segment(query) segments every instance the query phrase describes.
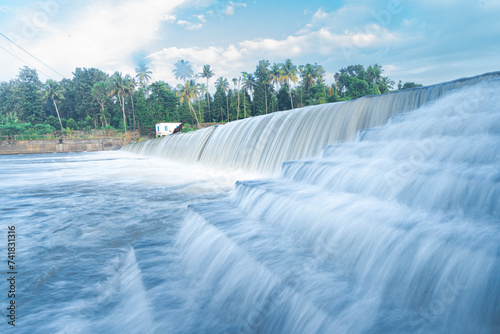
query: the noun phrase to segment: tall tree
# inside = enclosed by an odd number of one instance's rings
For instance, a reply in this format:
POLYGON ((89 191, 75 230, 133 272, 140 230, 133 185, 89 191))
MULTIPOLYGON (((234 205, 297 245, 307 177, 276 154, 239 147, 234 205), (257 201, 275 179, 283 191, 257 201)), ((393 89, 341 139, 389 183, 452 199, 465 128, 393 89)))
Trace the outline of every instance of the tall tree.
POLYGON ((14 84, 13 90, 15 98, 14 110, 12 111, 17 113, 21 121, 36 123, 42 123, 45 116, 42 99, 40 92, 43 85, 39 78, 35 69, 24 66, 20 71, 17 80, 14 80, 13 84, 14 84))
POLYGON ((381 93, 386 93, 393 89, 395 82, 387 77, 382 77, 379 83, 379 88, 381 93))
POLYGON ((271 71, 269 79, 271 84, 276 87, 276 94, 273 95, 272 101, 277 102, 274 104, 276 107, 275 111, 281 110, 278 96, 280 91, 281 79, 282 72, 280 64, 274 63, 271 68, 271 71))
POLYGON ((335 74, 335 78, 339 95, 344 99, 358 98, 367 95, 381 94, 380 93, 379 85, 381 81, 380 74, 382 71, 380 65, 370 65, 367 72, 362 65, 351 65, 345 68, 340 69, 338 73, 335 74))
POLYGON ((99 104, 101 108, 101 114, 102 120, 105 126, 109 125, 108 124, 106 117, 105 107, 105 103, 108 97, 107 94, 107 87, 105 82, 102 81, 95 84, 91 91, 92 96, 94 97, 99 104))
POLYGON ((58 117, 61 129, 61 135, 63 132, 63 128, 61 119, 57 105, 56 101, 59 101, 64 99, 64 89, 55 81, 51 79, 48 79, 43 87, 44 99, 48 99, 52 100, 58 117))
POLYGON ((14 84, 14 80, 9 81, 11 82, 0 82, 0 115, 4 116, 8 113, 15 109, 15 105, 16 99, 14 89, 15 85, 14 84))
POLYGON ((127 127, 126 125, 127 121, 125 111, 125 98, 127 87, 127 83, 123 75, 119 72, 115 72, 108 81, 108 96, 115 96, 118 100, 122 109, 124 131, 127 132, 127 127))
POLYGON ((380 83, 382 79, 381 74, 383 72, 382 67, 381 65, 375 64, 369 66, 366 71, 366 81, 369 83, 373 83, 378 84, 380 83))
POLYGON ((238 79, 234 78, 233 79, 233 83, 236 87, 237 84, 237 95, 238 93, 237 100, 237 113, 236 120, 240 119, 239 118, 240 106, 240 91, 241 77, 238 77, 238 79))
POLYGON ((74 111, 75 115, 73 117, 81 120, 85 119, 87 115, 91 116, 94 121, 94 125, 96 125, 100 111, 100 106, 92 95, 91 91, 95 83, 107 80, 108 76, 105 72, 95 68, 76 68, 72 81, 72 85, 71 89, 75 100, 74 111))
POLYGON ((229 121, 229 98, 227 94, 227 93, 229 89, 229 84, 227 78, 219 77, 216 82, 217 87, 223 90, 223 91, 226 96, 226 111, 228 119, 228 123, 229 121))
POLYGON ((220 119, 221 123, 225 121, 223 120, 228 118, 226 110, 227 108, 227 96, 224 91, 224 90, 221 85, 216 85, 216 90, 214 94, 213 105, 212 103, 213 110, 218 111, 219 111, 220 119))
POLYGON ((147 67, 144 63, 140 63, 139 67, 135 68, 136 75, 135 77, 139 82, 144 91, 145 96, 147 99, 148 95, 148 91, 147 86, 151 78, 152 71, 150 71, 148 65, 147 67))
POLYGON ((295 83, 298 81, 297 74, 297 67, 292 63, 291 59, 287 59, 284 64, 281 65, 281 74, 280 81, 287 85, 292 109, 294 108, 293 104, 293 100, 291 90, 291 82, 295 83))
POLYGON ((136 123, 134 103, 134 96, 136 84, 134 80, 131 76, 127 74, 124 79, 125 83, 125 87, 124 88, 125 94, 126 94, 130 97, 132 106, 132 110, 133 126, 134 130, 136 130, 136 123))
POLYGON ((268 92, 273 89, 270 85, 270 76, 272 72, 269 68, 271 63, 267 60, 260 60, 256 68, 254 75, 256 82, 254 90, 254 105, 256 110, 256 114, 268 113, 268 92))
POLYGON ((185 100, 188 104, 189 108, 193 114, 195 118, 197 125, 198 128, 200 128, 200 124, 198 118, 194 109, 192 106, 191 101, 198 97, 198 86, 193 79, 192 80, 186 81, 184 85, 180 84, 177 85, 177 94, 180 98, 180 103, 183 103, 185 100))
POLYGON ((58 83, 65 89, 65 99, 59 103, 59 109, 62 120, 64 118, 68 119, 72 117, 75 118, 77 113, 75 113, 77 101, 75 94, 73 79, 65 78, 58 83))
MULTIPOLYGON (((323 78, 325 71, 322 66, 317 64, 318 63, 313 64, 307 63, 308 64, 299 66, 300 75, 302 80, 301 99, 301 104, 303 104, 302 99, 303 91, 307 99, 306 104, 317 104, 318 100, 317 98, 313 98, 312 95, 316 95, 317 97, 318 92, 317 90, 319 86, 316 88, 314 93, 310 94, 309 90, 312 86, 317 84, 322 85, 325 79, 323 78), (315 102, 310 101, 314 100, 315 102)), ((322 86, 324 87, 324 94, 326 94, 326 87, 322 86)))
MULTIPOLYGON (((250 94, 252 94, 256 83, 255 80, 255 79, 252 73, 242 72, 243 76, 243 87, 244 92, 250 92, 250 94)), ((246 118, 246 107, 244 117, 246 118)))
POLYGON ((208 106, 208 111, 210 114, 210 101, 208 89, 209 87, 209 79, 215 75, 213 71, 210 69, 210 65, 204 65, 201 73, 199 73, 199 77, 204 78, 206 78, 206 88, 207 86, 206 94, 208 106))
POLYGON ((280 87, 279 86, 281 82, 282 71, 280 65, 275 63, 271 66, 270 80, 273 85, 276 85, 276 90, 279 90, 280 87))
POLYGON ((147 106, 148 106, 141 117, 143 126, 153 127, 158 122, 175 122, 179 121, 178 107, 178 98, 177 98, 173 88, 168 84, 162 81, 157 81, 150 85, 151 92, 147 100, 147 106))
POLYGON ((302 78, 305 91, 307 92, 307 91, 309 87, 316 83, 316 79, 318 78, 318 71, 316 66, 308 63, 304 66, 300 67, 301 72, 300 74, 302 78))
MULTIPOLYGON (((208 91, 207 86, 204 84, 200 84, 199 82, 198 87, 198 92, 199 96, 203 96, 202 95, 207 93, 208 91)), ((201 104, 201 98, 197 98, 198 106, 198 110, 199 108, 198 114, 200 118, 200 120, 205 118, 203 115, 201 104)), ((207 119, 210 119, 210 115, 207 110, 207 115, 208 115, 207 119)))

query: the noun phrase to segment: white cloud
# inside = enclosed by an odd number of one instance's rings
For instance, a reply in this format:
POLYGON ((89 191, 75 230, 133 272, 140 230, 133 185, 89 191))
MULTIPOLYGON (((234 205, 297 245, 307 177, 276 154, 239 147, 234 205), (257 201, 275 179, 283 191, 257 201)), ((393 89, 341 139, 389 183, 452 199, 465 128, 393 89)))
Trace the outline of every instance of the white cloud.
POLYGON ((322 20, 327 19, 329 15, 326 13, 320 8, 313 16, 313 20, 322 20))
POLYGON ((223 12, 226 16, 234 15, 235 11, 235 8, 242 7, 247 7, 247 4, 245 3, 235 3, 231 1, 229 1, 226 7, 223 12))
MULTIPOLYGON (((218 24, 208 24, 205 15, 192 15, 204 11, 215 16, 229 16, 248 5, 240 0, 173 0, 162 2, 151 0, 138 1, 132 0, 104 0, 106 1, 76 2, 66 7, 60 2, 60 12, 49 16, 48 23, 37 28, 37 37, 29 37, 23 46, 38 57, 69 77, 75 67, 97 67, 108 72, 118 70, 132 74, 138 58, 147 56, 155 79, 173 81, 172 65, 180 59, 190 60, 196 73, 205 64, 210 64, 218 76, 233 77, 243 71, 252 71, 262 58, 279 63, 290 57, 297 64, 319 62, 330 74, 350 64, 390 64, 386 71, 400 76, 404 73, 422 78, 430 77, 436 71, 444 72, 458 61, 465 65, 470 59, 469 72, 479 67, 479 60, 487 56, 493 59, 498 53, 497 33, 500 23, 497 19, 500 2, 495 0, 448 0, 438 3, 433 0, 424 0, 417 2, 401 2, 400 10, 391 12, 387 1, 375 0, 369 2, 346 0, 340 8, 329 12, 322 8, 305 12, 309 19, 300 30, 277 37, 275 30, 252 36, 252 29, 245 31, 246 39, 238 39, 240 26, 231 26, 232 20, 222 21, 227 24, 221 33, 213 34, 214 30, 199 31, 203 28, 214 29, 218 24), (183 38, 177 27, 197 31, 196 46, 190 45, 187 39, 182 40, 183 47, 175 43, 183 38), (443 17, 443 8, 451 14, 443 17), (186 15, 180 18, 179 7, 186 15), (477 22, 473 25, 464 25, 463 22, 477 22), (176 35, 169 34, 169 30, 176 30, 176 35), (437 64, 438 68, 427 67, 437 64)), ((20 6, 8 8, 14 14, 9 22, 0 22, 0 28, 9 34, 23 30, 11 28, 12 21, 22 26, 23 19, 35 15, 38 1, 33 1, 32 7, 20 6)), ((3 78, 8 79, 14 76, 7 72, 22 65, 8 55, 0 62, 3 78)), ((490 68, 496 62, 489 59, 490 68)), ((296 25, 287 25, 291 29, 296 29, 296 25)), ((252 6, 264 5, 253 2, 252 6)), ((292 14, 284 9, 285 14, 292 14)))
POLYGON ((207 10, 206 13, 216 17, 222 18, 225 16, 230 16, 234 15, 237 8, 243 8, 248 7, 246 3, 242 2, 242 0, 229 1, 225 0, 213 0, 208 4, 204 4, 210 6, 210 9, 207 10))
POLYGON ((168 82, 177 82, 172 74, 173 66, 180 58, 190 61, 196 74, 204 64, 210 64, 217 77, 222 76, 229 78, 239 76, 241 71, 252 71, 260 59, 267 59, 273 62, 282 62, 289 57, 296 63, 316 62, 321 63, 320 59, 335 59, 335 67, 329 71, 333 73, 341 67, 356 63, 363 63, 368 54, 387 52, 393 43, 397 43, 402 39, 397 33, 375 22, 370 15, 371 7, 349 4, 336 11, 329 13, 319 9, 311 16, 311 20, 298 32, 281 39, 273 38, 258 38, 245 40, 225 46, 193 47, 169 47, 148 56, 152 70, 160 78, 168 82), (358 18, 359 12, 363 19, 358 18))
POLYGON ((64 74, 70 77, 75 67, 96 67, 109 72, 116 70, 124 71, 131 69, 133 74, 132 55, 155 41, 159 36, 160 27, 162 22, 173 19, 173 12, 178 6, 187 2, 189 0, 171 0, 167 2, 159 2, 155 0, 147 0, 139 2, 130 0, 117 3, 113 2, 97 3, 93 2, 70 17, 69 22, 61 23, 49 23, 46 30, 51 29, 54 33, 40 32, 36 39, 27 40, 24 46, 41 59, 50 59, 49 64, 64 74))
POLYGON ((385 28, 372 24, 365 30, 357 29, 347 30, 337 33, 326 27, 295 36, 289 36, 283 40, 269 39, 261 39, 244 41, 240 43, 243 53, 260 51, 270 53, 279 56, 314 54, 333 55, 338 54, 338 49, 349 49, 351 52, 362 53, 366 50, 383 47, 399 39, 399 37, 385 28))
POLYGON ((400 68, 399 67, 392 64, 383 64, 382 66, 385 72, 387 73, 396 71, 402 69, 400 68))
POLYGON ((234 7, 229 5, 229 7, 228 5, 224 11, 224 14, 230 16, 230 15, 234 15, 234 7))
POLYGON ((187 21, 183 20, 179 20, 178 19, 177 24, 183 27, 188 30, 198 30, 202 28, 203 28, 203 23, 194 23, 187 21))
POLYGON ((203 15, 195 15, 192 17, 196 19, 200 22, 196 23, 194 23, 189 21, 183 20, 179 20, 178 19, 177 24, 188 30, 198 30, 202 28, 206 22, 205 16, 203 15))
POLYGON ((259 52, 259 51, 278 55, 283 54, 296 54, 300 53, 303 47, 307 45, 307 36, 288 36, 285 40, 267 39, 260 39, 244 41, 240 43, 241 48, 243 53, 255 52, 259 52))
POLYGON ((276 62, 281 62, 288 58, 298 61, 308 58, 307 62, 311 62, 319 56, 323 57, 332 57, 340 60, 338 65, 345 63, 350 64, 350 60, 345 60, 345 54, 346 50, 355 56, 363 53, 365 49, 373 49, 382 48, 393 42, 399 40, 397 36, 386 29, 374 24, 367 31, 355 31, 345 30, 338 34, 325 27, 300 35, 291 35, 283 39, 275 39, 271 38, 247 40, 224 47, 188 47, 184 48, 170 47, 154 53, 148 56, 153 72, 167 82, 177 82, 172 74, 173 66, 180 58, 190 61, 196 74, 204 64, 210 64, 216 75, 230 78, 238 76, 242 70, 251 71, 258 61, 264 58, 276 62))
POLYGON ((175 22, 177 20, 176 16, 169 13, 166 13, 161 19, 161 20, 171 23, 175 22))

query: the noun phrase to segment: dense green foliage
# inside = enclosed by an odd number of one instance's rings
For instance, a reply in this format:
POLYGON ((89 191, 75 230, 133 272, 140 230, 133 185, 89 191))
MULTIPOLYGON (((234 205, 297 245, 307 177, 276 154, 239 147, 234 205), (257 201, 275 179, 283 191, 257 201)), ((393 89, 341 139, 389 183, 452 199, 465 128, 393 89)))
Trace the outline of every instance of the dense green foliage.
MULTIPOLYGON (((195 75, 188 61, 181 60, 174 64, 174 76, 184 82, 174 87, 163 81, 150 82, 152 72, 143 63, 137 68, 135 77, 117 72, 109 75, 98 69, 76 68, 71 79, 66 78, 58 82, 49 79, 45 84, 41 82, 36 71, 27 67, 21 68, 17 78, 0 84, 0 133, 5 134, 49 133, 106 128, 114 128, 123 130, 142 128, 149 132, 157 122, 179 122, 184 120, 198 128, 200 123, 224 122, 305 106, 352 99, 367 95, 385 93, 394 89, 395 82, 382 75, 382 66, 375 64, 365 69, 362 65, 354 65, 343 68, 333 76, 334 82, 330 84, 325 83, 325 71, 321 65, 311 64, 297 66, 288 58, 283 64, 272 64, 266 60, 259 61, 254 73, 242 72, 240 77, 231 79, 220 77, 214 80, 215 94, 211 94, 211 78, 216 75, 208 65, 204 65, 201 72, 195 75)), ((412 82, 403 83, 399 81, 397 89, 413 88, 420 85, 412 82)))

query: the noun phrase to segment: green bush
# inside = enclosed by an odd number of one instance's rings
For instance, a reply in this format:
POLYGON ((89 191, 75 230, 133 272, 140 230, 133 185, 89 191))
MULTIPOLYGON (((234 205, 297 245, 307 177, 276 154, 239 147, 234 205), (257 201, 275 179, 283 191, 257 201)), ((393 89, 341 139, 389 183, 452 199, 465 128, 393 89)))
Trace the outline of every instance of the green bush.
POLYGON ((49 124, 38 124, 34 126, 35 132, 36 134, 40 135, 53 133, 55 130, 55 128, 49 124))
POLYGON ((73 118, 69 118, 71 119, 68 119, 66 123, 66 127, 72 129, 72 130, 77 129, 78 129, 78 125, 74 119, 73 118))
MULTIPOLYGON (((52 115, 46 118, 44 124, 50 125, 52 127, 56 129, 60 129, 60 125, 59 120, 58 118, 52 115)), ((65 123, 62 118, 61 123, 62 121, 64 127, 65 123)))
POLYGON ((94 126, 94 121, 88 114, 83 122, 83 126, 86 130, 87 127, 93 128, 94 126))
POLYGON ((0 125, 0 139, 3 140, 7 139, 13 136, 20 136, 16 139, 30 140, 31 139, 39 139, 45 135, 53 133, 55 129, 51 125, 47 124, 37 124, 33 126, 31 123, 16 123, 12 124, 6 124, 0 125))
POLYGON ((22 133, 22 128, 21 124, 6 124, 4 125, 0 125, 0 131, 4 134, 8 136, 17 135, 22 133))

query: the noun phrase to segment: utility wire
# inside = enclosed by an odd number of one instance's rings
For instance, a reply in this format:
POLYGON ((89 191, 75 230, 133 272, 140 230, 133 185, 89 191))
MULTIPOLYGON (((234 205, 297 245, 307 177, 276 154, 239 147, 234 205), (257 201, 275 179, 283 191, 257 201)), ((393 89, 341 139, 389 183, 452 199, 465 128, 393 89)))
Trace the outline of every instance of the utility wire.
POLYGON ((0 35, 1 35, 6 39, 22 50, 29 55, 47 67, 59 75, 63 78, 64 78, 64 75, 61 74, 50 66, 45 63, 38 58, 33 55, 22 47, 10 39, 2 33, 0 31, 0 35))
MULTIPOLYGON (((0 49, 2 49, 11 55, 24 63, 30 67, 35 69, 37 68, 33 66, 19 57, 12 53, 6 49, 4 47, 0 46, 0 49)), ((38 71, 43 74, 49 78, 50 78, 50 76, 43 72, 39 70, 38 71)))

